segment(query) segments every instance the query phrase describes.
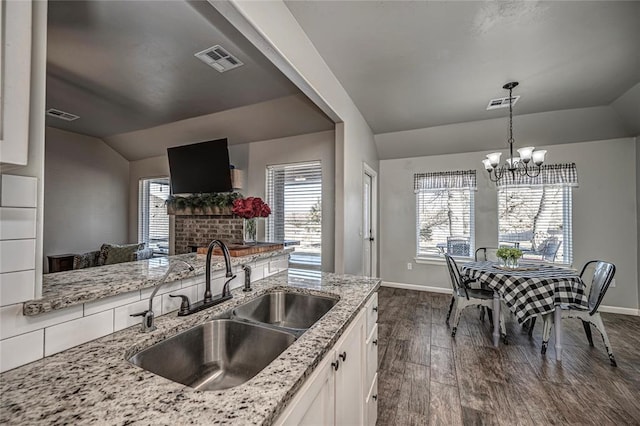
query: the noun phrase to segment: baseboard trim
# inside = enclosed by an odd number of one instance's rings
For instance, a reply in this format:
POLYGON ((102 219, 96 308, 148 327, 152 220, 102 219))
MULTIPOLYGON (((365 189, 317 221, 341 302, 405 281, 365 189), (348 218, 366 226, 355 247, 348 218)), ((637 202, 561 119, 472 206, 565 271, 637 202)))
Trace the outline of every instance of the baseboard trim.
MULTIPOLYGON (((410 290, 430 292, 446 294, 452 294, 452 290, 448 288, 418 285, 416 284, 400 283, 396 282, 382 281, 381 286, 386 287, 397 288, 410 290)), ((599 308, 599 312, 636 316, 640 316, 640 309, 618 307, 601 305, 599 308)))
POLYGON ((627 315, 636 316, 640 316, 640 309, 628 308, 601 305, 598 310, 601 312, 620 314, 627 315))
POLYGON ((387 287, 397 288, 410 290, 430 292, 446 294, 452 294, 452 290, 450 288, 446 288, 420 285, 403 283, 392 282, 386 281, 382 281, 382 286, 387 287))

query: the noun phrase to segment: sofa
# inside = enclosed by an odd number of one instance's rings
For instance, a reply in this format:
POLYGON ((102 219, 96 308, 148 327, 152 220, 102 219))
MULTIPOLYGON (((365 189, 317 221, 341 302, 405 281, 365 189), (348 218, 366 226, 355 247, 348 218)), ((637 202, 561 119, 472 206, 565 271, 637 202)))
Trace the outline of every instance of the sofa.
POLYGON ((146 243, 126 244, 123 245, 104 243, 99 250, 89 252, 81 254, 75 254, 73 258, 73 269, 82 269, 90 267, 109 265, 133 261, 148 259, 153 256, 153 248, 146 247, 146 243))

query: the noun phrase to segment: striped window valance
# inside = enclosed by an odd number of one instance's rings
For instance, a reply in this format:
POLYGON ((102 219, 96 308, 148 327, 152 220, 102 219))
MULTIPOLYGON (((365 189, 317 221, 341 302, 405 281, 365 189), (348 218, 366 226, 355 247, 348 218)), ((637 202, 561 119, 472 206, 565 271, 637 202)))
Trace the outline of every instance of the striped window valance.
POLYGON ((540 174, 536 177, 522 176, 519 172, 511 173, 507 170, 501 180, 497 182, 497 186, 537 186, 554 185, 576 187, 578 186, 578 177, 576 163, 563 163, 561 164, 551 164, 541 166, 540 174))
POLYGON ((418 192, 424 190, 461 189, 477 190, 476 177, 476 170, 468 170, 466 171, 451 171, 441 172, 419 173, 414 174, 414 192, 418 192))

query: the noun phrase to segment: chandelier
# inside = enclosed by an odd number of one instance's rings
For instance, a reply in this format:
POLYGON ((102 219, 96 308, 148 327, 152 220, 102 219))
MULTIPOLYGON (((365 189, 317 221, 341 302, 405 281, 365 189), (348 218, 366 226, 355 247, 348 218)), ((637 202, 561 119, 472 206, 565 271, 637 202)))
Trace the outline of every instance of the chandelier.
POLYGON ((541 150, 535 151, 535 147, 525 147, 518 149, 519 157, 514 157, 513 152, 513 143, 514 145, 513 131, 512 90, 520 83, 516 82, 509 82, 503 86, 503 89, 509 90, 509 137, 508 141, 509 145, 509 157, 503 165, 499 167, 502 153, 496 152, 488 154, 482 162, 489 175, 490 181, 495 182, 501 180, 507 171, 511 173, 512 177, 515 177, 516 172, 523 176, 535 177, 539 175, 547 150, 541 150))

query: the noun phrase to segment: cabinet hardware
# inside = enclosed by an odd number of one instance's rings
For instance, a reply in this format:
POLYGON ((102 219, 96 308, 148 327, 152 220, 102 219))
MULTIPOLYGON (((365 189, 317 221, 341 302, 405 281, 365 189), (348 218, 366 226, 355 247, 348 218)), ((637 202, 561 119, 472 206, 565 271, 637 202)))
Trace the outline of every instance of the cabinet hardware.
POLYGON ((331 363, 331 365, 334 369, 336 372, 339 368, 339 360, 335 360, 337 361, 331 363))
POLYGON ((376 339, 372 341, 373 345, 376 345, 377 347, 378 341, 377 339, 376 339))
POLYGON ((372 308, 374 312, 378 312, 378 308, 379 307, 375 306, 372 308))
POLYGON ((375 401, 377 401, 378 395, 377 397, 377 393, 376 395, 372 395, 372 399, 375 401))
POLYGON ((340 358, 344 361, 342 362, 346 361, 346 357, 347 357, 346 351, 341 354, 339 354, 339 358, 340 358))

